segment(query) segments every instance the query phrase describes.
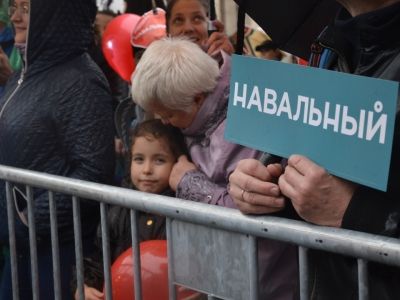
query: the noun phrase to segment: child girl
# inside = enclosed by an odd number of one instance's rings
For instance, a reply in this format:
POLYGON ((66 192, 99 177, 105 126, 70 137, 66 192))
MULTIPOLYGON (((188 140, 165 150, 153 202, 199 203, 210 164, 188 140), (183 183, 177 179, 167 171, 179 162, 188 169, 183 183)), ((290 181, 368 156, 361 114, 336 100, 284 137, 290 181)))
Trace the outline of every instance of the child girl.
MULTIPOLYGON (((131 152, 130 150, 131 162, 130 173, 131 183, 130 187, 144 192, 159 194, 170 196, 174 196, 174 192, 169 187, 169 178, 171 171, 179 156, 186 153, 186 149, 183 137, 179 130, 171 126, 162 124, 161 120, 153 119, 138 124, 131 135, 131 152)), ((114 261, 120 254, 131 246, 130 215, 130 209, 117 206, 112 206, 108 212, 108 217, 110 232, 110 239, 111 261, 114 261)), ((99 251, 93 257, 85 258, 84 264, 85 268, 84 272, 85 286, 85 299, 96 300, 104 299, 102 291, 103 285, 103 269, 101 247, 101 230, 99 225, 97 243, 99 251)), ((162 239, 166 239, 165 228, 165 217, 138 211, 139 241, 162 239)), ((75 286, 73 290, 75 291, 75 299, 78 299, 78 294, 75 286)))

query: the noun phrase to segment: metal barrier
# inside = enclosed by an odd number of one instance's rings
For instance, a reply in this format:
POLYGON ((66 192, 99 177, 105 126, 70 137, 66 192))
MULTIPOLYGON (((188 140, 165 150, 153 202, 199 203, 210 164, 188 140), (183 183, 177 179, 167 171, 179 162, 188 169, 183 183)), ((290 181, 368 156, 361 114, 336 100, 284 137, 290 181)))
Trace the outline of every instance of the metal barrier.
POLYGON ((350 256, 358 258, 359 299, 368 299, 368 272, 366 266, 367 260, 396 266, 400 266, 400 244, 398 240, 364 233, 313 225, 303 222, 268 216, 256 217, 245 216, 236 210, 173 198, 88 182, 8 167, 0 166, 0 180, 6 180, 8 221, 10 234, 10 245, 14 300, 18 298, 16 247, 14 220, 15 216, 10 183, 19 183, 27 186, 28 202, 28 214, 32 275, 33 299, 39 299, 35 228, 33 213, 32 186, 49 190, 49 197, 54 278, 55 299, 60 299, 60 276, 57 225, 57 217, 53 201, 53 192, 68 194, 73 202, 74 224, 78 290, 83 300, 83 274, 82 241, 80 223, 79 198, 95 200, 100 202, 105 282, 105 292, 107 299, 111 299, 110 261, 106 212, 106 203, 131 208, 132 239, 134 270, 135 298, 141 299, 141 288, 138 231, 136 220, 136 210, 165 215, 167 219, 169 274, 169 287, 170 299, 176 299, 175 285, 182 285, 207 293, 209 299, 216 297, 224 299, 257 299, 257 265, 255 237, 269 238, 299 245, 300 287, 301 299, 309 299, 307 250, 311 248, 350 256), (204 261, 193 262, 206 267, 198 274, 190 274, 177 264, 178 258, 192 258, 191 247, 181 247, 195 242, 195 250, 200 251, 198 247, 205 246, 211 255, 206 258, 208 263, 204 261), (212 251, 217 251, 222 247, 227 247, 231 250, 236 249, 227 261, 219 261, 213 258, 212 251), (240 267, 238 272, 229 267, 229 282, 222 277, 226 275, 226 264, 233 264, 229 260, 244 256, 236 253, 248 253, 245 258, 234 263, 240 267), (209 239, 218 237, 206 245, 187 239, 194 233, 200 234, 209 239), (205 280, 205 274, 212 279, 205 280), (222 268, 225 272, 216 272, 222 268), (201 281, 198 276, 203 276, 201 281))

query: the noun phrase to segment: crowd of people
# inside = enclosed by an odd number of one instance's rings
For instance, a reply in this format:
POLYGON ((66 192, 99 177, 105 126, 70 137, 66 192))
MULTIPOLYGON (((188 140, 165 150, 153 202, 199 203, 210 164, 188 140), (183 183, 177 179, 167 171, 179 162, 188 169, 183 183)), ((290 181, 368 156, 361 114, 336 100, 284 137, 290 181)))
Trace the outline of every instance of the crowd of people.
MULTIPOLYGON (((264 165, 260 162, 260 151, 226 141, 224 137, 230 88, 231 58, 234 48, 221 22, 209 19, 209 0, 182 0, 158 1, 159 8, 148 6, 140 7, 141 18, 133 29, 131 42, 136 64, 130 83, 124 82, 106 63, 100 49, 101 34, 114 15, 107 12, 98 15, 95 0, 13 0, 7 10, 12 26, 0 15, 0 37, 13 35, 11 47, 0 51, 0 164, 94 182, 116 185, 145 192, 176 197, 187 200, 237 209, 246 214, 283 216, 319 225, 343 228, 398 238, 400 233, 400 162, 399 153, 400 131, 397 112, 388 188, 385 193, 332 175, 308 158, 294 153, 280 162, 264 165), (116 156, 122 157, 122 180, 116 180, 116 156), (13 63, 18 49, 20 63, 13 63), (216 30, 209 32, 210 22, 216 30)), ((400 0, 336 0, 343 6, 332 23, 326 27, 311 47, 310 66, 400 82, 400 38, 396 33, 400 27, 400 0)), ((272 240, 258 239, 259 299, 299 299, 299 275, 296 246, 272 240)), ((358 299, 357 260, 320 251, 311 251, 312 299, 358 299)), ((99 218, 97 202, 81 199, 81 212, 84 262, 85 300, 99 300, 104 298, 99 218)), ((33 188, 37 242, 40 299, 54 299, 48 192, 33 188)), ((65 195, 55 194, 60 244, 61 286, 63 299, 79 299, 74 281, 75 257, 71 198, 65 195)), ((27 205, 28 191, 15 183, 11 188, 17 215, 16 226, 19 282, 31 282, 27 205)), ((396 299, 400 297, 398 268, 370 263, 370 299, 396 299)), ((129 210, 116 206, 108 209, 112 261, 131 245, 129 210)), ((165 217, 143 213, 139 215, 139 240, 165 239, 165 217)), ((271 40, 265 40, 254 49, 266 58, 295 64, 299 61, 282 51, 271 40)), ((5 183, 0 183, 0 245, 5 251, 8 247, 8 230, 5 183)), ((0 299, 12 299, 11 264, 9 254, 4 251, 4 261, 1 267, 0 299)), ((31 299, 33 290, 30 284, 19 284, 20 299, 31 299)), ((128 11, 133 10, 134 2, 126 1, 128 11)))

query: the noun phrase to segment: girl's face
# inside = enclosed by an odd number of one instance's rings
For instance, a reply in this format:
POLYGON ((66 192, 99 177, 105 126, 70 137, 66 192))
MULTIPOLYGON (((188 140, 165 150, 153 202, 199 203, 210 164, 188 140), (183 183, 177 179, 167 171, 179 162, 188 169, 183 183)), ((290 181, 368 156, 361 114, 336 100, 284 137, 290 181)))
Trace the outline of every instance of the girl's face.
POLYGON ((16 0, 10 5, 9 9, 10 19, 14 25, 15 33, 15 43, 19 44, 26 43, 27 39, 29 19, 30 2, 26 0, 16 0))
POLYGON ((132 149, 131 174, 131 181, 139 191, 158 194, 169 188, 169 179, 171 171, 176 160, 167 143, 164 138, 155 138, 151 135, 147 136, 136 137, 132 149))
POLYGON ((198 0, 180 0, 176 2, 171 11, 171 16, 168 22, 169 34, 174 37, 175 36, 185 36, 201 46, 208 39, 207 22, 208 21, 206 9, 204 7, 198 0))

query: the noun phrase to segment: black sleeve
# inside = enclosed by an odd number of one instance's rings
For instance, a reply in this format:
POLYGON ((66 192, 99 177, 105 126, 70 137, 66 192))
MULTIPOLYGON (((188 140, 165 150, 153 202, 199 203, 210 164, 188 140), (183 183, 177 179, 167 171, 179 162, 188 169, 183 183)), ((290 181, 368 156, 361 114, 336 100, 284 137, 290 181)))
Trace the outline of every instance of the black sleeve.
MULTIPOLYGON (((376 234, 399 238, 400 234, 400 145, 400 127, 399 112, 397 114, 393 144, 387 192, 377 190, 364 186, 359 186, 353 196, 345 213, 342 224, 343 228, 376 234)), ((379 157, 371 157, 371 159, 379 159, 379 157)))
MULTIPOLYGON (((70 178, 102 183, 112 183, 115 162, 114 155, 114 136, 112 102, 111 96, 106 82, 103 76, 88 66, 88 71, 74 78, 64 78, 66 84, 64 90, 60 91, 58 99, 55 99, 52 111, 52 118, 56 133, 58 148, 68 165, 61 175, 70 178)), ((49 235, 49 211, 48 194, 39 190, 35 196, 35 215, 38 235, 49 235)), ((60 229, 65 232, 71 231, 72 217, 72 205, 71 196, 55 194, 57 209, 58 224, 60 229)), ((93 213, 93 209, 98 208, 98 203, 94 201, 81 201, 81 208, 83 227, 83 235, 88 231, 94 232, 98 218, 98 214, 93 213), (92 229, 86 230, 85 224, 93 225, 92 229)))

